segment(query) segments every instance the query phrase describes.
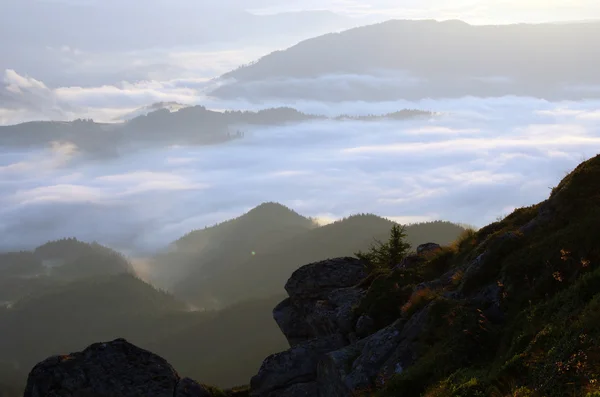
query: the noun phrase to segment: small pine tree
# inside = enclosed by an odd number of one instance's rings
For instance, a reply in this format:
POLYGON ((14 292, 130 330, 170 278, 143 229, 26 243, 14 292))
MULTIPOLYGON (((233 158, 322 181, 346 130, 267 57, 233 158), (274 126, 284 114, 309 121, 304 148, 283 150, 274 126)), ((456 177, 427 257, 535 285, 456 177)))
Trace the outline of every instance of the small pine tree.
POLYGON ((391 230, 389 238, 387 242, 383 243, 377 240, 375 244, 366 252, 359 251, 354 255, 366 263, 371 270, 390 268, 401 262, 401 261, 408 253, 411 247, 409 243, 406 242, 406 237, 405 227, 398 225, 394 225, 391 230))

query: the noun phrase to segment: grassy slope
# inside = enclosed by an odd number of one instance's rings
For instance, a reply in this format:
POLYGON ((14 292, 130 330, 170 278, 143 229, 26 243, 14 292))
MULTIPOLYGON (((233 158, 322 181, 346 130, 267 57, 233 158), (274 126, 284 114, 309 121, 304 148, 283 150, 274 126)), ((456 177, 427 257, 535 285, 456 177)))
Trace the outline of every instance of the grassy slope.
POLYGON ((458 241, 416 269, 383 274, 372 283, 367 297, 358 310, 373 315, 381 328, 400 316, 409 317, 430 303, 431 315, 418 343, 419 359, 404 372, 387 380, 382 388, 365 393, 383 397, 400 395, 404 397, 417 396, 600 396, 600 244, 598 237, 600 230, 600 155, 581 165, 562 181, 545 203, 517 210, 506 218, 475 232, 467 233, 458 241), (475 298, 485 287, 499 286, 502 315, 491 318, 475 298), (413 295, 412 287, 420 282, 436 279, 448 270, 452 271, 452 282, 442 289, 434 286, 413 295), (548 213, 548 222, 525 236, 519 229, 542 213, 548 213), (465 265, 485 251, 489 252, 479 273, 465 273, 465 265), (460 292, 461 300, 450 292, 460 292))

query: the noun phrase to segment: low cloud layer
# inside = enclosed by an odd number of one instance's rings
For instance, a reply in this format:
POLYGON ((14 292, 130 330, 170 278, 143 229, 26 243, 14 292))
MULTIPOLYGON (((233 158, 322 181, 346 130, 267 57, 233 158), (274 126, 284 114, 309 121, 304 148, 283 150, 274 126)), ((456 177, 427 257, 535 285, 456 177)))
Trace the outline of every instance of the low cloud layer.
MULTIPOLYGON (((87 240, 95 240, 125 251, 136 252, 159 249, 189 231, 234 217, 265 201, 278 201, 305 215, 330 220, 361 212, 371 212, 402 221, 442 219, 482 226, 517 207, 544 200, 562 177, 584 159, 600 152, 599 102, 571 102, 553 103, 529 98, 507 97, 494 99, 468 98, 453 100, 378 104, 378 109, 409 107, 433 110, 443 113, 440 117, 429 120, 357 122, 322 121, 247 131, 245 139, 218 146, 193 148, 173 147, 138 153, 115 160, 86 162, 78 158, 76 148, 58 144, 49 151, 0 154, 0 231, 3 248, 27 248, 55 238, 74 236, 87 240)), ((331 112, 363 107, 360 103, 331 104, 331 112)))

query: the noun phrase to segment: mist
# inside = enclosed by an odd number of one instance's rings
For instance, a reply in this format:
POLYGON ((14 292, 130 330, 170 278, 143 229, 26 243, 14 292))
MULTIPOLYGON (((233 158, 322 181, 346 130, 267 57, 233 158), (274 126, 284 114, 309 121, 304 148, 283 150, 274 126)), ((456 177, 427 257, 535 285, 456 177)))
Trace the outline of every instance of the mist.
POLYGON ((173 146, 136 152, 110 160, 89 160, 68 144, 56 145, 49 150, 5 152, 0 155, 0 232, 4 236, 1 249, 21 249, 30 248, 56 238, 75 236, 86 241, 96 241, 126 252, 140 254, 155 252, 189 231, 233 218, 266 201, 280 202, 304 215, 330 220, 361 212, 370 212, 402 222, 410 222, 441 219, 482 226, 517 208, 542 201, 566 173, 584 159, 600 151, 600 101, 552 102, 524 97, 478 98, 472 97, 449 100, 406 101, 366 105, 360 102, 336 103, 297 103, 300 110, 343 114, 409 107, 439 112, 434 118, 402 121, 343 121, 325 120, 248 129, 244 139, 216 146, 184 147, 173 146))

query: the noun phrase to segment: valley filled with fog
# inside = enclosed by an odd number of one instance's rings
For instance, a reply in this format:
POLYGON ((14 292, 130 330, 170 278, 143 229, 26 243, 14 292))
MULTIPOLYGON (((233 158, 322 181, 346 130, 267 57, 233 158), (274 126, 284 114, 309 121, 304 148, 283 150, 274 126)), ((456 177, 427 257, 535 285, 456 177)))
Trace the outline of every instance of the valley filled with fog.
MULTIPOLYGON (((369 275, 337 297, 309 296, 349 314, 354 332, 356 310, 380 310, 386 326, 411 310, 408 298, 423 298, 443 280, 459 290, 470 283, 464 264, 480 264, 489 244, 521 244, 525 234, 548 217, 542 203, 577 165, 600 153, 600 45, 600 7, 588 0, 545 8, 530 2, 461 0, 450 6, 442 1, 306 1, 242 0, 206 1, 10 0, 0 6, 0 36, 12 38, 0 42, 0 240, 0 397, 21 396, 30 369, 45 357, 83 349, 91 343, 122 338, 164 356, 183 375, 225 388, 248 384, 267 356, 288 349, 291 343, 280 323, 273 311, 290 304, 288 280, 301 267, 332 258, 366 267, 369 275), (386 241, 402 225, 408 256, 375 268, 365 255, 376 241, 386 241), (438 253, 423 266, 417 265, 424 245, 438 253)), ((488 288, 475 297, 487 300, 503 283, 490 275, 488 288)), ((563 281, 559 271, 538 282, 545 287, 563 281)), ((552 241, 555 256, 566 264, 569 253, 552 241)), ((586 251, 575 261, 589 271, 592 255, 586 251)), ((518 274, 515 291, 535 291, 518 274)), ((307 316, 331 312, 306 302, 307 316)), ((576 232, 560 229, 560 245, 576 232)), ((523 245, 550 255, 537 241, 523 245)), ((595 231, 573 239, 588 244, 595 231)), ((455 299, 444 290, 431 299, 455 299)), ((499 249, 490 255, 492 262, 506 253, 499 249)), ((550 263, 541 255, 526 263, 550 263)), ((508 245, 511 254, 521 248, 508 245)))
POLYGON ((57 238, 76 236, 86 241, 95 241, 132 254, 157 251, 189 231, 233 218, 266 201, 280 202, 301 213, 327 222, 360 212, 370 212, 405 223, 442 219, 481 227, 517 207, 528 205, 542 199, 567 171, 600 149, 599 101, 555 102, 523 97, 481 98, 470 97, 444 100, 400 101, 389 103, 301 103, 296 107, 304 112, 357 115, 411 108, 433 111, 435 115, 405 120, 315 120, 279 125, 246 127, 244 138, 212 146, 169 146, 122 153, 118 158, 90 159, 67 142, 48 149, 5 151, 0 155, 1 194, 0 226, 3 249, 27 249, 57 238))

